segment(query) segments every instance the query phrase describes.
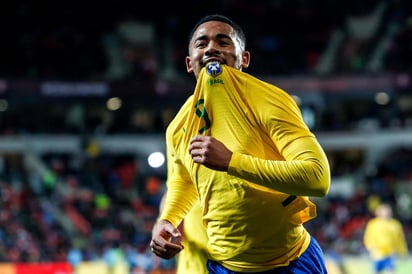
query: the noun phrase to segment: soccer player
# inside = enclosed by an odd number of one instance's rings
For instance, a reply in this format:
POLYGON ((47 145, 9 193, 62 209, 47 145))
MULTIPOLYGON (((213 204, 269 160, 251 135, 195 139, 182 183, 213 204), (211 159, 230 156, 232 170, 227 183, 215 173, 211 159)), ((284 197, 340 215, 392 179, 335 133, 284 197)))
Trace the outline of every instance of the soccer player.
POLYGON ((375 274, 382 273, 394 273, 395 269, 395 259, 397 256, 404 257, 408 256, 408 249, 405 238, 403 229, 401 223, 393 217, 391 205, 383 203, 375 209, 375 217, 369 220, 364 231, 364 244, 372 259, 374 272, 375 274))
POLYGON ((163 209, 153 229, 150 246, 153 253, 162 258, 172 258, 184 248, 181 242, 182 236, 177 227, 199 199, 202 213, 202 221, 206 228, 208 239, 207 250, 209 257, 207 263, 208 273, 327 273, 322 250, 315 239, 305 228, 303 224, 316 216, 316 207, 308 196, 324 197, 328 192, 330 184, 330 170, 326 155, 314 135, 303 121, 300 110, 291 96, 279 88, 242 71, 249 66, 250 52, 246 50, 246 38, 240 26, 223 15, 212 15, 201 18, 194 27, 189 38, 189 54, 186 58, 187 71, 195 75, 197 82, 193 95, 189 97, 168 127, 166 133, 168 167, 167 194, 163 209))

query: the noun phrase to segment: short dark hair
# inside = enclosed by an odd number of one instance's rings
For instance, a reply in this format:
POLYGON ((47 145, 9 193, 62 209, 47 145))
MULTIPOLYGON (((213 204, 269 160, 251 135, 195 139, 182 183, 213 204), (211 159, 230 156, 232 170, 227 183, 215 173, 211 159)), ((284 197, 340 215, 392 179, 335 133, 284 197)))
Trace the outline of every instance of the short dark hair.
POLYGON ((245 49, 246 45, 246 37, 242 28, 235 22, 226 16, 219 14, 214 14, 210 15, 207 15, 201 18, 195 25, 191 31, 189 35, 189 45, 191 41, 195 32, 200 25, 206 22, 213 21, 219 21, 227 24, 231 26, 234 30, 243 44, 243 49, 245 49))

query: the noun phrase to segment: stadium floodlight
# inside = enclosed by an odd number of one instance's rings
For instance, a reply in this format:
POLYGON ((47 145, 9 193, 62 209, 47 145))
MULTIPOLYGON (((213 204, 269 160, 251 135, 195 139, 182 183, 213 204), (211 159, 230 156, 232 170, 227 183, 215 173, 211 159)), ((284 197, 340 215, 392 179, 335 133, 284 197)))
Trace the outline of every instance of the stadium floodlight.
POLYGON ((150 154, 147 159, 149 166, 153 168, 158 168, 162 166, 165 162, 165 155, 161 152, 154 152, 150 154))

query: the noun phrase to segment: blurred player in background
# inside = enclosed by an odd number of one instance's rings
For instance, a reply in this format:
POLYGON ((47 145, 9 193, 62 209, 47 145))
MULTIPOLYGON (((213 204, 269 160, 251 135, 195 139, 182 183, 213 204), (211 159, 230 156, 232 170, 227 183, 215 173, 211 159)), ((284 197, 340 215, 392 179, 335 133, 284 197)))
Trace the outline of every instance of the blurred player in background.
POLYGON ((364 234, 364 243, 365 247, 369 253, 373 263, 374 274, 383 273, 391 274, 395 273, 395 260, 397 256, 404 257, 408 256, 408 249, 401 223, 393 217, 392 207, 388 204, 380 204, 375 210, 375 217, 369 220, 366 226, 364 234))

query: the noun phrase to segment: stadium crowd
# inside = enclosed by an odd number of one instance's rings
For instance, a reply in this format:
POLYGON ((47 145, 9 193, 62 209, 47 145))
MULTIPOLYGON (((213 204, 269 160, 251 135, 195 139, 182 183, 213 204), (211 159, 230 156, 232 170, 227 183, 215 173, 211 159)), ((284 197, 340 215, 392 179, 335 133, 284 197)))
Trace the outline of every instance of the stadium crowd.
POLYGON ((187 51, 186 44, 188 32, 193 20, 207 13, 219 12, 224 13, 242 23, 249 38, 248 47, 254 52, 252 74, 291 75, 319 72, 317 67, 327 51, 327 47, 331 47, 333 65, 326 66, 327 70, 321 69, 322 73, 339 74, 365 72, 373 72, 373 67, 367 66, 376 54, 383 64, 377 68, 392 70, 408 70, 410 61, 410 29, 411 3, 405 0, 329 1, 256 1, 250 2, 241 0, 211 1, 205 6, 193 5, 192 1, 179 1, 179 6, 190 6, 190 16, 185 15, 185 9, 178 9, 173 2, 162 3, 155 1, 145 3, 144 9, 139 2, 125 0, 120 2, 107 1, 103 2, 91 1, 79 3, 71 1, 45 1, 45 8, 29 1, 10 2, 6 7, 3 37, 7 37, 0 46, 0 75, 4 78, 93 80, 100 79, 150 79, 170 76, 177 77, 187 77, 183 61, 187 51), (333 50, 336 33, 341 33, 337 49, 333 50), (379 44, 389 41, 390 45, 380 48, 379 44))
MULTIPOLYGON (((153 257, 147 250, 153 224, 158 214, 159 203, 165 187, 163 176, 146 174, 142 174, 133 155, 96 155, 86 148, 80 155, 51 153, 42 155, 41 161, 46 167, 41 173, 29 168, 23 155, 15 153, 2 155, 0 186, 0 262, 25 262, 68 261, 74 266, 85 261, 105 261, 109 266, 119 262, 127 262, 131 268, 139 268, 149 272, 156 268, 173 269, 175 260, 167 261, 153 257)), ((365 173, 362 161, 347 158, 330 153, 328 157, 332 165, 333 182, 337 182, 343 178, 350 178, 353 182, 347 181, 355 188, 348 197, 344 191, 332 193, 328 197, 315 201, 318 205, 318 218, 307 223, 307 227, 318 239, 323 248, 328 252, 338 252, 355 255, 365 255, 361 239, 366 222, 371 216, 373 208, 380 202, 384 201, 389 203, 394 207, 396 216, 401 220, 406 232, 408 243, 412 242, 412 214, 409 194, 412 177, 412 148, 399 148, 382 158, 375 172, 365 173)))

